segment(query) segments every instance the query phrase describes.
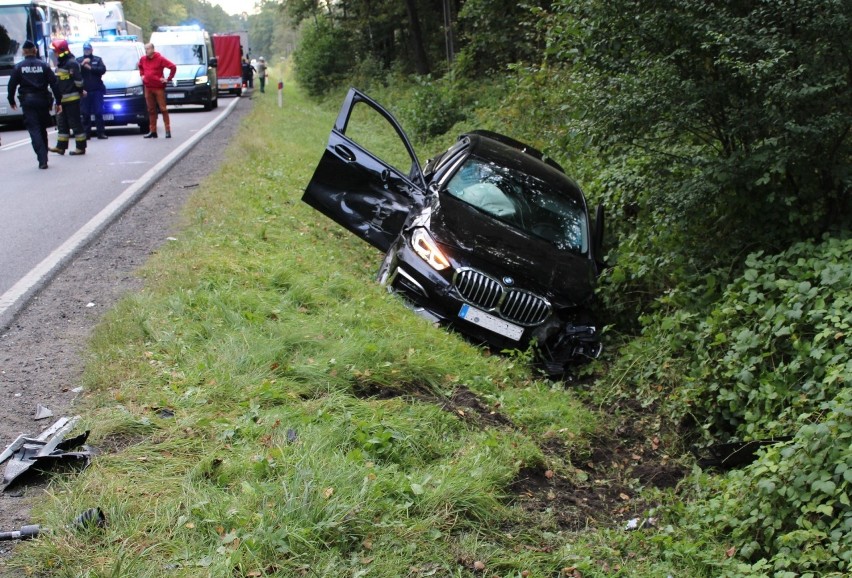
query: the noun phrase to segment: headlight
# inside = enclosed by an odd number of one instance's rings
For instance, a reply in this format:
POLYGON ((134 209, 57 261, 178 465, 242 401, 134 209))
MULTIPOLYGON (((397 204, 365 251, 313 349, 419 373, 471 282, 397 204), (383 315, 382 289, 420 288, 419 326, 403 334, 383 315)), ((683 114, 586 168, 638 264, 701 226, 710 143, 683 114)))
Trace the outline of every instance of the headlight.
POLYGON ((139 96, 144 94, 143 86, 139 85, 139 86, 130 87, 126 89, 125 96, 139 96))
POLYGON ((199 76, 195 78, 195 84, 207 84, 208 82, 208 76, 206 75, 202 75, 204 76, 199 76))
POLYGON ((424 228, 419 228, 414 231, 411 240, 412 246, 415 252, 435 270, 440 271, 448 268, 450 264, 448 260, 442 253, 435 242, 424 228))

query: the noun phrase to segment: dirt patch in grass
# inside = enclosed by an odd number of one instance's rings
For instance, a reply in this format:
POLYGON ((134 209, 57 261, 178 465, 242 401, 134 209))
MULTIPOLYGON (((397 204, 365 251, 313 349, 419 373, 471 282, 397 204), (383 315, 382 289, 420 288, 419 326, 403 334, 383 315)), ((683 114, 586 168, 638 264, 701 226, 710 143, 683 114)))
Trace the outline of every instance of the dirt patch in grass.
POLYGON ((466 421, 475 423, 481 427, 515 427, 513 423, 509 418, 484 404, 471 390, 464 385, 460 385, 455 389, 450 397, 440 401, 442 409, 455 414, 466 421))
POLYGON ((643 497, 642 490, 647 488, 674 489, 687 472, 686 468, 675 462, 667 452, 655 427, 653 414, 621 409, 614 420, 612 429, 591 440, 591 446, 581 452, 571 449, 560 440, 552 438, 540 444, 548 464, 521 469, 509 488, 516 504, 533 515, 551 515, 558 529, 576 531, 592 527, 624 526, 629 519, 646 517, 648 511, 656 505, 643 497))
MULTIPOLYGON (((641 490, 648 488, 673 489, 686 474, 686 469, 672 459, 665 448, 652 410, 629 406, 614 408, 611 427, 591 440, 591 444, 581 450, 556 437, 543 438, 539 443, 547 464, 522 467, 507 489, 508 499, 535 517, 552 520, 558 530, 579 531, 592 527, 623 526, 632 518, 645 518, 647 512, 656 505, 643 498, 641 490)), ((401 397, 437 405, 475 427, 517 428, 511 419, 490 407, 465 385, 458 385, 450 396, 439 396, 423 386, 404 390, 377 386, 359 388, 358 396, 382 399, 401 397)))

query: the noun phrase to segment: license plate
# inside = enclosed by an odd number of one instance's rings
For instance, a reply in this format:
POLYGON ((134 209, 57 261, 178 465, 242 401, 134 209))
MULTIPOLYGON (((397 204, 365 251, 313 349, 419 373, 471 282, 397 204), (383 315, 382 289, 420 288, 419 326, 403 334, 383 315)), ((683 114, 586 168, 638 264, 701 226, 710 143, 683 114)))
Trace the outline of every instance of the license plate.
POLYGON ((114 114, 103 114, 103 119, 106 121, 113 121, 115 118, 114 114))
POLYGON ((516 341, 520 339, 524 331, 523 327, 518 326, 466 304, 461 307, 459 317, 480 327, 487 329, 516 341))
POLYGON ((183 93, 167 93, 167 99, 179 99, 184 97, 183 93))

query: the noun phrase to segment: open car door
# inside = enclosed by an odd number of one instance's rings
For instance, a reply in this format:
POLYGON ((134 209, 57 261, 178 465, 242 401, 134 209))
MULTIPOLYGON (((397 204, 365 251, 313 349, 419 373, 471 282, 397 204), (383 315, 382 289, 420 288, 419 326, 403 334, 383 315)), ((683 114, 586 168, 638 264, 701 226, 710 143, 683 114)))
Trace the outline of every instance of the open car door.
POLYGON ((348 93, 330 135, 325 151, 303 196, 302 200, 382 251, 386 251, 400 233, 411 208, 422 205, 426 195, 426 185, 422 170, 409 140, 393 116, 378 104, 353 87, 348 93))

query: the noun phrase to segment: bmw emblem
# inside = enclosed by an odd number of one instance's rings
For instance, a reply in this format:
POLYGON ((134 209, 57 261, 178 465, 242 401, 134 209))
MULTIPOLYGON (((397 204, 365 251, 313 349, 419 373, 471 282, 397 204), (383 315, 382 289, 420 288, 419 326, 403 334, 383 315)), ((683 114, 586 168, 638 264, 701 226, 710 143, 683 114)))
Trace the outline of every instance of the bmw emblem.
POLYGON ((514 279, 511 277, 507 276, 502 279, 502 280, 504 284, 508 286, 512 286, 514 283, 514 279))

